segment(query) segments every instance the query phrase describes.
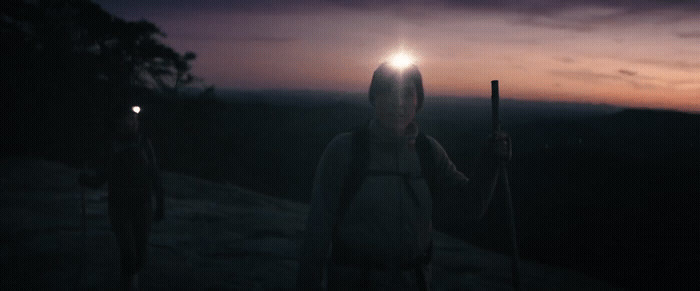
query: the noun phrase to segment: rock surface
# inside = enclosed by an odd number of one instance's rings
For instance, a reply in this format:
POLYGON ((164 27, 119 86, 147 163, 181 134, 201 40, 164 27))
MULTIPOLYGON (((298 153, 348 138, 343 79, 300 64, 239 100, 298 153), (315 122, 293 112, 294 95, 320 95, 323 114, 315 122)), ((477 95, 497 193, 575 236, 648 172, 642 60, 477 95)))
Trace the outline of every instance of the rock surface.
MULTIPOLYGON (((149 259, 141 280, 143 289, 288 289, 294 285, 297 268, 297 252, 309 206, 245 190, 235 186, 219 184, 173 173, 165 173, 164 180, 166 195, 164 220, 154 224, 149 246, 149 259)), ((3 274, 0 280, 0 289, 111 289, 117 284, 119 266, 116 242, 109 225, 105 189, 80 188, 76 182, 80 171, 58 163, 22 158, 11 158, 0 161, 0 225, 2 229, 0 264, 3 274), (81 192, 86 196, 86 229, 84 238, 81 221, 81 192)), ((435 236, 434 290, 510 290, 510 257, 483 250, 462 241, 437 232, 435 236)), ((525 289, 611 289, 608 285, 573 271, 530 262, 522 262, 525 289)))

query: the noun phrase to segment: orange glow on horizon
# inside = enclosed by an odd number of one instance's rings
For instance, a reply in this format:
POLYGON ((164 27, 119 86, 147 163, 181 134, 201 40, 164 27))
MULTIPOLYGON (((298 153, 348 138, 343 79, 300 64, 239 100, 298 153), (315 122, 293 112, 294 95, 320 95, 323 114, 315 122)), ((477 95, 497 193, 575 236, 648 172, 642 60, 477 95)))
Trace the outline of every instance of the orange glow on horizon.
POLYGON ((193 73, 219 88, 253 89, 291 89, 366 92, 373 72, 377 66, 397 52, 406 51, 421 71, 427 95, 476 96, 489 97, 491 80, 500 80, 503 98, 607 104, 618 106, 661 108, 700 112, 700 64, 697 60, 700 50, 696 31, 700 24, 700 17, 673 18, 668 12, 597 22, 598 16, 616 13, 616 9, 581 9, 573 6, 552 15, 529 18, 517 12, 492 12, 427 8, 416 14, 393 14, 384 10, 370 11, 343 9, 288 13, 255 13, 211 11, 204 15, 187 15, 188 19, 168 17, 148 17, 169 33, 164 42, 179 50, 192 50, 199 55, 193 65, 193 73))

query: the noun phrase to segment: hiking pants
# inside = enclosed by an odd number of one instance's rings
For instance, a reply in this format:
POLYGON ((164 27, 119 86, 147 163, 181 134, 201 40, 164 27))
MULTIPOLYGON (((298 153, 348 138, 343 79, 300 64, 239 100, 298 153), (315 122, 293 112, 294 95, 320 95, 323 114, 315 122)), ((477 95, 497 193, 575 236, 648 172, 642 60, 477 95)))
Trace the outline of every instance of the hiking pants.
POLYGON ((108 213, 112 229, 114 232, 119 248, 121 272, 121 276, 129 276, 141 271, 145 265, 147 254, 147 245, 151 227, 152 215, 153 215, 148 190, 131 190, 129 191, 119 191, 115 193, 110 192, 108 207, 108 213))
POLYGON ((328 265, 327 290, 414 290, 418 291, 426 290, 430 290, 431 272, 431 265, 423 265, 417 268, 407 269, 387 268, 380 268, 346 265, 338 265, 331 262, 328 265))

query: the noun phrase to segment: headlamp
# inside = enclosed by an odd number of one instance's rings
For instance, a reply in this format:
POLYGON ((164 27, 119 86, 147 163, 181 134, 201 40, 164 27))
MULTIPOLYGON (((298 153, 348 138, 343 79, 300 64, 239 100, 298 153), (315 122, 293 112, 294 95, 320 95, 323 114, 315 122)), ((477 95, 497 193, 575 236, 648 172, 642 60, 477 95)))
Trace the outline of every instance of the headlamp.
POLYGON ((393 56, 392 56, 389 62, 391 65, 397 68, 402 69, 411 66, 413 63, 413 59, 410 55, 403 53, 399 53, 393 56))

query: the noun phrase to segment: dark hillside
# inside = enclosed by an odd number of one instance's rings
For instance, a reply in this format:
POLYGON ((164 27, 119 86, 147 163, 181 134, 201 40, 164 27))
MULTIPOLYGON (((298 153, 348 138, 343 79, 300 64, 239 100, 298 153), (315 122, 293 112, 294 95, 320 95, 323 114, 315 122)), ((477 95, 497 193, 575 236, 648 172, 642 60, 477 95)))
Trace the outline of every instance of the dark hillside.
MULTIPOLYGON (((539 128, 544 136, 534 139, 547 142, 541 147, 513 160, 512 185, 520 208, 519 217, 524 255, 551 263, 573 266, 592 274, 627 287, 670 286, 684 287, 692 283, 700 265, 698 246, 700 239, 700 153, 697 148, 700 143, 700 116, 676 112, 645 110, 626 110, 619 113, 577 122, 567 122, 543 124, 539 122, 532 128, 539 128)), ((486 231, 479 235, 485 245, 496 244, 493 233, 486 231)), ((493 225, 500 225, 493 217, 493 225)))
MULTIPOLYGON (((503 127, 513 135, 515 156, 511 164, 511 188, 515 199, 522 255, 526 258, 577 269, 624 287, 659 286, 682 286, 690 282, 698 264, 697 248, 700 230, 698 215, 699 133, 699 115, 668 111, 631 109, 619 111, 606 106, 537 103, 503 100, 503 127)), ((304 202, 308 202, 315 166, 325 146, 335 135, 365 122, 371 115, 371 109, 362 98, 331 93, 297 101, 280 92, 245 92, 225 101, 218 99, 187 99, 153 104, 151 113, 144 113, 144 121, 155 142, 164 168, 222 182, 227 182, 268 194, 304 202)), ((459 168, 467 172, 490 127, 489 100, 434 98, 419 115, 419 121, 424 131, 438 139, 459 168)), ((487 249, 507 253, 508 240, 504 196, 497 195, 486 218, 480 222, 468 222, 461 213, 460 197, 436 198, 435 225, 438 229, 487 249)))
MULTIPOLYGON (((514 143, 514 157, 510 167, 511 186, 515 201, 521 253, 524 258, 554 265, 572 268, 622 287, 669 286, 680 287, 696 283, 694 277, 700 264, 699 186, 700 164, 699 116, 680 112, 649 110, 620 110, 606 106, 516 101, 505 99, 501 101, 503 128, 511 133, 514 143)), ((265 91, 261 92, 237 92, 235 98, 211 94, 196 98, 152 98, 143 100, 141 117, 143 128, 153 140, 157 155, 164 170, 190 175, 224 184, 228 183, 269 195, 301 202, 309 202, 313 175, 319 158, 326 144, 337 134, 364 123, 371 115, 371 108, 361 94, 317 92, 303 99, 304 92, 265 91)), ((464 99, 429 97, 425 109, 417 116, 422 129, 441 143, 460 170, 468 171, 490 127, 490 105, 487 99, 464 99)), ((504 196, 497 194, 485 219, 479 222, 468 222, 461 212, 461 197, 436 198, 434 219, 436 229, 488 250, 508 253, 508 236, 504 196)), ((92 160, 89 164, 99 164, 100 134, 91 131, 91 143, 81 145, 80 155, 92 160)), ((67 164, 83 164, 75 160, 67 164)), ((16 141, 15 149, 23 145, 16 141)))

